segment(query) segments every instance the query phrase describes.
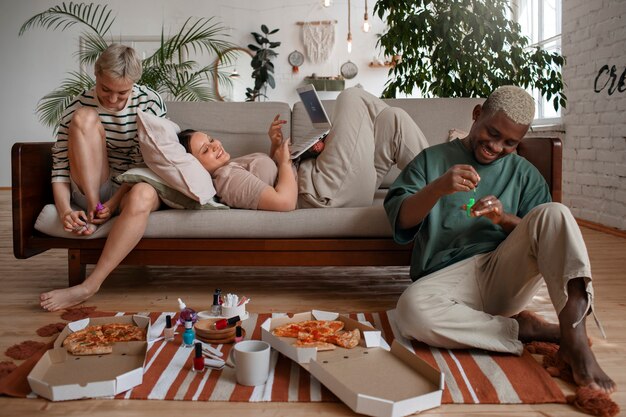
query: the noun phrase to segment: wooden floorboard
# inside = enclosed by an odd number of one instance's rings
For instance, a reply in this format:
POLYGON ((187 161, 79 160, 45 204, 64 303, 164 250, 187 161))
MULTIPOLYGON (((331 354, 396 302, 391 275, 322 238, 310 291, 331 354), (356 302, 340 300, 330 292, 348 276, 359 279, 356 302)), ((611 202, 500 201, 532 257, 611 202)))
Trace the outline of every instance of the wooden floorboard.
MULTIPOLYGON (((108 311, 160 311, 177 309, 176 297, 181 297, 191 306, 201 309, 209 308, 214 288, 245 295, 252 298, 249 310, 254 312, 301 311, 313 308, 340 311, 378 311, 393 308, 399 296, 409 283, 407 267, 300 268, 174 267, 142 267, 128 266, 117 269, 88 304, 108 311)), ((45 313, 38 307, 37 298, 41 292, 67 285, 66 250, 53 250, 26 260, 16 260, 12 255, 11 191, 0 190, 0 280, 2 287, 0 294, 0 360, 10 360, 3 354, 10 345, 26 340, 45 340, 33 333, 39 326, 60 321, 59 313, 45 313)), ((54 403, 39 399, 31 400, 0 397, 0 415, 13 416, 45 415, 80 416, 144 416, 199 415, 256 417, 261 416, 319 417, 356 415, 341 403, 202 403, 178 401, 86 400, 54 403)), ((595 307, 609 337, 603 341, 592 322, 588 323, 589 334, 594 338, 594 350, 601 364, 618 384, 618 390, 612 398, 626 411, 626 395, 622 389, 626 384, 626 271, 626 239, 583 227, 593 267, 597 303, 595 307)), ((582 415, 566 405, 447 405, 422 414, 430 416, 563 416, 582 415)), ((549 302, 546 290, 541 290, 531 307, 549 319, 555 320, 555 314, 549 302)))

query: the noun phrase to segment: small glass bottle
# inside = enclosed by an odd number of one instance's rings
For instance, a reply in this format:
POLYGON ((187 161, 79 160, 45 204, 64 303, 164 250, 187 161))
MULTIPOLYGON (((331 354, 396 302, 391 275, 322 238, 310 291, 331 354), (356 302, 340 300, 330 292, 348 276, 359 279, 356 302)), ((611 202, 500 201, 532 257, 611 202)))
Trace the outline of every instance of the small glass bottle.
POLYGON ((166 315, 166 326, 164 330, 164 338, 166 341, 170 341, 174 340, 174 329, 172 326, 172 322, 171 317, 170 315, 166 315))
POLYGON ((213 302, 211 308, 211 315, 216 317, 221 316, 222 312, 222 310, 220 300, 221 291, 220 289, 216 289, 213 295, 213 302))
POLYGON ((182 345, 185 347, 193 347, 194 345, 195 336, 195 332, 193 328, 193 324, 191 320, 186 320, 184 324, 185 328, 185 330, 182 337, 183 341, 182 345))
POLYGON ((197 321, 197 313, 194 309, 187 307, 185 303, 183 302, 181 298, 178 298, 179 306, 180 310, 179 323, 183 324, 186 320, 191 320, 193 324, 197 321))

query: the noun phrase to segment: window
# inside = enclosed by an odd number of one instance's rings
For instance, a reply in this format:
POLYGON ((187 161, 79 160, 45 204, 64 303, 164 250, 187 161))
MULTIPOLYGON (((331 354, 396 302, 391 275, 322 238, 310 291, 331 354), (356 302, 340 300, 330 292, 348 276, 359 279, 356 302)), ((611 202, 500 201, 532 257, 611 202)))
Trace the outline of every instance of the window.
MULTIPOLYGON (((530 39, 531 47, 539 46, 549 52, 561 52, 561 0, 513 0, 514 8, 516 12, 516 19, 521 26, 522 33, 530 39)), ((535 125, 544 124, 552 124, 560 122, 560 111, 555 111, 552 102, 540 96, 538 90, 531 90, 530 92, 535 98, 537 104, 535 125)))

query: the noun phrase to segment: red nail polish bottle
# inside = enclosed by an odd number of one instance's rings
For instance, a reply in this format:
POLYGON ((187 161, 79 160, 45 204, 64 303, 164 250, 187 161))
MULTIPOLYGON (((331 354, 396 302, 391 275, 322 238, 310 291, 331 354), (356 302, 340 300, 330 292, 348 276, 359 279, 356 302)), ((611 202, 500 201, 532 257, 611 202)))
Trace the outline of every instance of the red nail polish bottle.
POLYGON ((196 372, 204 372, 205 368, 205 362, 204 358, 202 354, 202 345, 200 342, 196 342, 198 343, 195 343, 195 356, 193 360, 193 370, 196 372))
POLYGON ((237 322, 241 320, 239 316, 235 316, 227 319, 222 319, 215 322, 215 329, 220 330, 237 323, 237 322))

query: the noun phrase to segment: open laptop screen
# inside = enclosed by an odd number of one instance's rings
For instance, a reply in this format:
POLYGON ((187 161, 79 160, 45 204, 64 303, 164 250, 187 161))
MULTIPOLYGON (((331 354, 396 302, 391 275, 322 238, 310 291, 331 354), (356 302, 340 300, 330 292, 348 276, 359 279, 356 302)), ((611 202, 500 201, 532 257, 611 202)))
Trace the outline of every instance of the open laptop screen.
POLYGON ((308 85, 297 89, 297 91, 314 127, 323 128, 327 129, 331 127, 330 119, 326 113, 318 96, 313 85, 308 85))

